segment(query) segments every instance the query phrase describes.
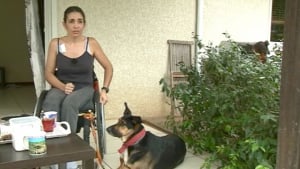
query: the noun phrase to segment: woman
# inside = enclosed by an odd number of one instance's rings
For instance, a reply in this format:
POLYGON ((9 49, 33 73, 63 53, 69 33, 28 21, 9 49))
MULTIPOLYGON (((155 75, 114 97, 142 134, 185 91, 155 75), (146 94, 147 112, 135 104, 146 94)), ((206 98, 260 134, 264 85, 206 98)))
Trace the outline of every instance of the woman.
POLYGON ((100 92, 100 102, 104 104, 108 101, 107 95, 113 74, 113 70, 112 65, 107 57, 104 53, 99 44, 93 37, 86 37, 82 34, 86 24, 85 15, 82 9, 76 6, 71 6, 64 11, 63 25, 67 33, 66 36, 52 39, 49 45, 45 73, 46 80, 49 82, 52 87, 48 93, 43 104, 43 111, 55 111, 59 112, 61 121, 68 121, 70 124, 71 130, 74 134, 76 131, 79 109, 83 108, 88 103, 92 100, 94 91, 93 86, 93 67, 94 59, 96 59, 104 69, 104 75, 103 86, 100 92))
MULTIPOLYGON (((84 108, 88 103, 92 102, 94 90, 93 85, 94 60, 95 58, 104 69, 103 87, 101 88, 99 100, 102 104, 107 103, 108 99, 107 95, 113 74, 113 70, 112 65, 107 57, 101 48, 99 43, 93 37, 86 37, 82 34, 86 24, 85 15, 82 9, 77 6, 71 6, 64 11, 63 25, 67 33, 66 36, 52 39, 49 45, 45 73, 46 80, 49 82, 52 87, 47 94, 42 107, 44 111, 58 111, 60 120, 69 122, 72 134, 76 132, 78 116, 79 110, 84 108)), ((67 168, 70 169, 77 168, 76 162, 67 162, 67 168)), ((53 165, 52 168, 57 168, 57 165, 53 165)))

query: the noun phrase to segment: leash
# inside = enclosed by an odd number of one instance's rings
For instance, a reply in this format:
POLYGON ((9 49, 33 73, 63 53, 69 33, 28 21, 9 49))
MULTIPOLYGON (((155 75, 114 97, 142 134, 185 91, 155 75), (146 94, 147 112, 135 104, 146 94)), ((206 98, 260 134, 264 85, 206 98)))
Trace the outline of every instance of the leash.
POLYGON ((99 147, 97 143, 98 143, 96 131, 96 129, 94 125, 94 122, 95 118, 94 113, 88 112, 90 113, 85 113, 84 112, 83 117, 86 119, 90 121, 91 126, 91 130, 94 140, 96 148, 96 152, 97 162, 98 166, 101 166, 102 169, 105 169, 104 165, 101 163, 103 163, 103 159, 102 159, 99 147))

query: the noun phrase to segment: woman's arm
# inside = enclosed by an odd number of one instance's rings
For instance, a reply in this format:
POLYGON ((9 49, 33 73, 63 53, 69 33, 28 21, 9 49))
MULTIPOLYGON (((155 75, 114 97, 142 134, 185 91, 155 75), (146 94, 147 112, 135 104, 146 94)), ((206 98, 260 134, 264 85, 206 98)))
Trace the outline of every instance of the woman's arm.
POLYGON ((55 73, 56 63, 57 47, 58 39, 55 38, 54 40, 53 38, 49 44, 47 58, 45 70, 45 76, 46 80, 50 83, 50 85, 63 91, 65 91, 65 84, 58 80, 54 73, 55 73))
MULTIPOLYGON (((109 88, 112 79, 113 73, 113 67, 111 63, 103 51, 100 45, 94 38, 90 38, 90 48, 93 55, 99 63, 103 68, 104 70, 103 87, 109 88)), ((100 94, 100 100, 102 103, 106 103, 107 101, 106 91, 103 92, 103 89, 100 94)))

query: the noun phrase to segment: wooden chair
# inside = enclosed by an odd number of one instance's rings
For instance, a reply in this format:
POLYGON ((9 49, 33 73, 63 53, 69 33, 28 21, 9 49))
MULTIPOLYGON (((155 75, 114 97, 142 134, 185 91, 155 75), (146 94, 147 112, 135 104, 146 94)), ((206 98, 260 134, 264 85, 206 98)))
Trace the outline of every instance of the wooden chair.
MULTIPOLYGON (((168 54, 169 56, 170 84, 171 87, 174 87, 176 84, 181 83, 186 81, 186 76, 180 71, 180 67, 178 65, 179 62, 183 62, 186 66, 192 65, 193 46, 194 42, 192 41, 186 41, 172 40, 168 40, 167 42, 169 46, 169 50, 168 54)), ((176 104, 176 100, 171 99, 171 114, 174 115, 175 113, 176 104)))

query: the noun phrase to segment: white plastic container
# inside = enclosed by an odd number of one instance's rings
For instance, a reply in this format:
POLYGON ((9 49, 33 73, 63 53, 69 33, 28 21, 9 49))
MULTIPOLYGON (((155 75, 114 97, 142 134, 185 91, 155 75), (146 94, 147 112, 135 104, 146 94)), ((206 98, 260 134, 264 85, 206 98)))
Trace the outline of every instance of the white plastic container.
POLYGON ((23 117, 13 118, 9 120, 9 125, 11 126, 12 136, 12 144, 15 150, 18 151, 27 150, 28 148, 28 142, 27 137, 35 133, 42 131, 42 125, 41 121, 38 117, 34 116, 26 116, 28 117, 23 117))

